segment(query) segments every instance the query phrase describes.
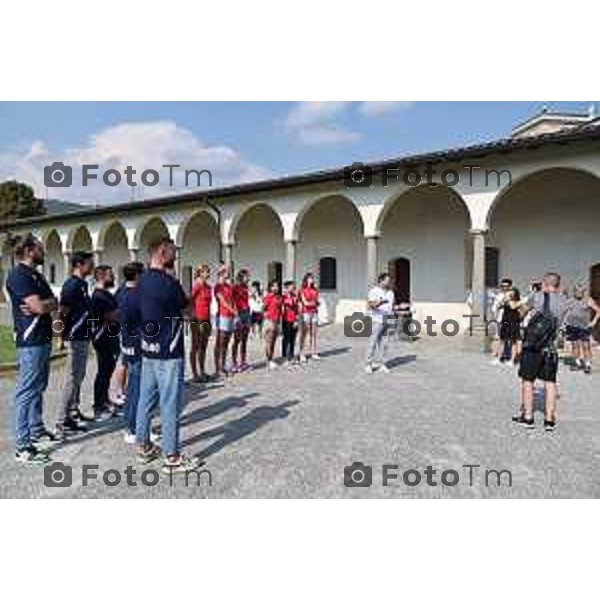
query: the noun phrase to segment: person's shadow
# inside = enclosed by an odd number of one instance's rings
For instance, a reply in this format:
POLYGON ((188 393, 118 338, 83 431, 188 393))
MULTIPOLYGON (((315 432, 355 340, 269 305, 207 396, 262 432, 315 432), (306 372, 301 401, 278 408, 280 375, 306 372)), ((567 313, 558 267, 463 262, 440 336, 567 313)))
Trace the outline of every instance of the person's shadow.
POLYGON ((247 406, 248 400, 260 395, 256 391, 238 396, 231 396, 210 404, 201 407, 195 410, 183 415, 180 421, 181 426, 189 425, 200 421, 209 419, 219 415, 229 410, 240 408, 247 406))
POLYGON ((254 433, 268 423, 277 419, 286 419, 290 414, 290 408, 300 403, 295 400, 285 402, 274 406, 268 405, 257 407, 238 419, 212 429, 200 433, 184 441, 182 446, 190 446, 203 440, 218 437, 213 443, 194 455, 203 460, 216 453, 228 445, 254 433))
POLYGON ((390 369, 393 369, 401 366, 407 364, 417 361, 417 355, 411 354, 413 355, 409 355, 399 356, 389 360, 386 362, 386 366, 390 369))

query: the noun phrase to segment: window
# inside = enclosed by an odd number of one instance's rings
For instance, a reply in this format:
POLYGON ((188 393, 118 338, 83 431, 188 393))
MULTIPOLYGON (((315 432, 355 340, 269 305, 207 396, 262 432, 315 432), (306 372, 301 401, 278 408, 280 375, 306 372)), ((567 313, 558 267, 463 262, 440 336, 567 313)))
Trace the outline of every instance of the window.
POLYGON ((499 249, 495 247, 485 247, 485 284, 487 288, 496 288, 499 283, 499 249))
POLYGON ((328 291, 326 290, 333 291, 337 289, 337 260, 333 257, 322 257, 319 262, 319 286, 321 290, 328 291))
POLYGON ((278 282, 280 290, 282 289, 283 267, 282 263, 277 261, 273 261, 268 263, 267 269, 268 283, 269 285, 271 281, 275 280, 278 282))

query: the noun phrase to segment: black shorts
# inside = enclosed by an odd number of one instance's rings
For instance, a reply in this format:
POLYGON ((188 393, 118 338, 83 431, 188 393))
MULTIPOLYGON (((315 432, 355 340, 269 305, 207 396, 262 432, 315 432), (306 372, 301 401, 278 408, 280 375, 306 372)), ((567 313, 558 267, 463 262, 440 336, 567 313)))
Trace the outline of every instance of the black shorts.
POLYGON ((553 350, 536 351, 526 350, 521 354, 519 373, 519 377, 528 382, 533 382, 537 379, 547 382, 556 382, 558 367, 558 354, 553 350))
POLYGON ((251 312, 251 324, 254 325, 262 325, 263 323, 264 317, 264 313, 251 312))
POLYGON ((567 341, 571 342, 586 341, 590 341, 591 333, 590 329, 567 325, 566 327, 565 336, 567 341))

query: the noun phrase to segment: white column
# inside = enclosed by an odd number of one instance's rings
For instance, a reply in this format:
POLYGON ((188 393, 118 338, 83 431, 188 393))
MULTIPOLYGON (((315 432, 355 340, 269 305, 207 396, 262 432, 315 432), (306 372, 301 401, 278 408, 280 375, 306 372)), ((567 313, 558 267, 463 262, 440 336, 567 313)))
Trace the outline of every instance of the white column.
POLYGON ((377 276, 378 254, 378 242, 379 238, 376 236, 371 236, 366 238, 367 246, 367 290, 376 282, 377 276))
POLYGON ((129 258, 131 262, 138 262, 139 258, 139 249, 137 248, 129 248, 129 258))
POLYGON ((228 266, 232 275, 233 275, 234 264, 233 249, 233 244, 228 243, 223 245, 223 259, 224 263, 228 266))
POLYGON ((285 279, 295 281, 296 277, 296 240, 291 240, 286 242, 286 252, 285 279))
POLYGON ((472 304, 471 314, 474 316, 473 323, 475 329, 482 329, 485 325, 486 300, 485 277, 485 256, 486 238, 487 230, 471 230, 472 241, 473 245, 473 262, 471 288, 472 304))
POLYGON ((70 276, 71 272, 71 262, 72 252, 68 251, 63 252, 64 262, 64 278, 66 279, 70 276))

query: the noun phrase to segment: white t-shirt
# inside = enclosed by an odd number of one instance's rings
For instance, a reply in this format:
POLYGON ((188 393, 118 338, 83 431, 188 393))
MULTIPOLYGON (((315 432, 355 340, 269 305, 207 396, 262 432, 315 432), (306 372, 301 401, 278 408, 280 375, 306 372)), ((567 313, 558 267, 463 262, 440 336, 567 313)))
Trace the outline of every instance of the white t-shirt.
POLYGON ((370 289, 368 296, 368 302, 379 302, 383 300, 385 302, 376 308, 377 309, 370 308, 369 313, 374 322, 382 323, 385 316, 393 314, 395 301, 394 292, 391 290, 386 290, 379 286, 375 286, 370 289))

